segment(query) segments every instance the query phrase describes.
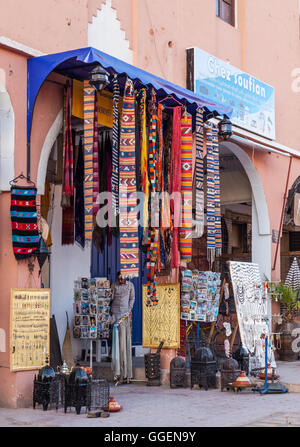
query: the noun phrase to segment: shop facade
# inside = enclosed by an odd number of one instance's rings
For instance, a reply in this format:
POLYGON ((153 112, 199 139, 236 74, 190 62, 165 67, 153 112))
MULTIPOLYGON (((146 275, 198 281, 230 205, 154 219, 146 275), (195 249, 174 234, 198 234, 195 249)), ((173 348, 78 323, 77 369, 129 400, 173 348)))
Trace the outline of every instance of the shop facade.
MULTIPOLYGON (((28 173, 26 122, 27 114, 27 93, 24 81, 27 77, 27 59, 74 48, 94 47, 183 87, 187 87, 186 76, 186 48, 196 46, 271 85, 275 88, 276 139, 272 140, 234 126, 234 138, 220 143, 220 163, 224 168, 221 172, 221 196, 222 214, 234 223, 237 240, 226 260, 233 259, 257 262, 268 281, 281 279, 280 262, 280 240, 278 246, 276 232, 282 230, 282 210, 285 206, 284 197, 299 176, 299 141, 297 95, 292 89, 292 69, 299 65, 298 6, 296 1, 282 11, 283 6, 272 7, 273 18, 280 17, 282 33, 271 34, 268 29, 258 25, 255 18, 260 10, 259 21, 264 24, 266 11, 258 4, 237 2, 236 26, 229 25, 215 15, 215 2, 211 2, 195 17, 192 11, 203 8, 194 2, 186 12, 186 20, 197 22, 192 26, 185 26, 183 21, 178 24, 180 10, 163 2, 149 11, 137 2, 131 2, 126 9, 123 1, 110 2, 89 2, 89 17, 85 2, 81 2, 67 22, 56 25, 57 44, 43 42, 38 46, 29 33, 20 37, 21 45, 11 41, 17 39, 7 33, 7 38, 1 42, 1 99, 3 106, 1 121, 9 131, 4 133, 6 140, 1 139, 1 263, 0 272, 2 284, 0 326, 3 335, 0 349, 2 405, 14 407, 31 404, 32 371, 13 373, 9 371, 9 299, 11 287, 38 287, 41 281, 36 264, 33 277, 29 275, 27 262, 16 262, 12 253, 11 236, 9 181, 21 173, 28 173), (292 52, 277 59, 276 42, 282 46, 282 38, 292 52), (99 23, 110 21, 114 26, 100 31, 99 23), (65 33, 71 27, 76 42, 65 33), (240 241, 249 238, 251 243, 241 246, 240 241), (269 60, 265 65, 256 64, 258 60, 269 60), (271 35, 274 55, 268 44, 271 35), (178 27, 183 31, 179 38, 178 27), (286 23, 291 24, 287 33, 286 23), (247 236, 241 237, 243 230, 247 236)), ((50 277, 44 276, 51 289, 52 303, 51 314, 55 314, 61 344, 65 333, 65 309, 72 315, 72 297, 73 281, 79 276, 102 276, 99 266, 104 263, 90 247, 83 250, 76 245, 61 246, 61 233, 60 185, 56 185, 51 231, 52 239, 50 277)), ((30 177, 37 185, 39 198, 45 194, 45 182, 47 170, 51 169, 51 154, 61 132, 63 120, 63 74, 53 73, 42 86, 37 96, 32 121, 30 149, 30 177)), ((162 370, 167 384, 170 361, 177 351, 164 349, 162 357, 162 370)), ((141 344, 141 308, 136 308, 137 328, 134 341, 138 351, 141 344)), ((178 270, 172 270, 165 276, 158 276, 158 282, 164 284, 178 281, 178 270)), ((55 16, 49 23, 55 23, 55 16)), ((109 253, 112 260, 115 254, 109 253)))

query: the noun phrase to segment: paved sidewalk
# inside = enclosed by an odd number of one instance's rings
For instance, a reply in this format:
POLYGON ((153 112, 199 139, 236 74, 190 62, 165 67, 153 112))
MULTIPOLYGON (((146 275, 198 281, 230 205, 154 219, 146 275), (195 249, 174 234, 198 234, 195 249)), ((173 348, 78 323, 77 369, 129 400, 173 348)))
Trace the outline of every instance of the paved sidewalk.
POLYGON ((52 410, 44 412, 39 408, 35 410, 31 409, 20 409, 16 410, 0 408, 0 427, 10 426, 19 427, 40 427, 106 427, 208 427, 255 426, 258 420, 264 420, 269 427, 273 419, 274 425, 285 422, 284 415, 292 414, 292 425, 300 426, 300 395, 296 393, 265 395, 254 394, 250 391, 246 391, 236 394, 232 392, 213 390, 206 391, 197 389, 171 389, 167 387, 148 387, 144 385, 138 385, 130 384, 111 389, 111 393, 123 408, 121 412, 112 414, 106 419, 99 418, 89 419, 83 409, 81 415, 76 415, 75 409, 65 415, 61 407, 58 411, 52 410), (280 419, 276 416, 281 413, 280 419))

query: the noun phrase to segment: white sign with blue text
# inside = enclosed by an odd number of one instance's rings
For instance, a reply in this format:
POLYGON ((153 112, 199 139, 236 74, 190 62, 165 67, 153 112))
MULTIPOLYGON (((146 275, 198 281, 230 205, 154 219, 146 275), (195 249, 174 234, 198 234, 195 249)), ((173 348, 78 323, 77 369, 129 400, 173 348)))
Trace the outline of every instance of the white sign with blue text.
POLYGON ((275 139, 275 95, 274 88, 250 75, 211 55, 198 48, 193 48, 194 52, 194 91, 201 96, 217 103, 231 107, 234 111, 230 119, 233 124, 270 139, 275 139))

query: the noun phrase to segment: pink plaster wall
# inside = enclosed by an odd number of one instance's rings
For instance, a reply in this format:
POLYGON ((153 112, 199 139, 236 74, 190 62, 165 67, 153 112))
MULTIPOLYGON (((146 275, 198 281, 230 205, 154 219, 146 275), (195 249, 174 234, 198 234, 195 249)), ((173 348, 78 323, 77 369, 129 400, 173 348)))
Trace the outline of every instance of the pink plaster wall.
POLYGON ((88 0, 42 0, 31 0, 27 1, 11 0, 1 8, 0 35, 4 36, 45 53, 64 51, 87 46, 88 0))

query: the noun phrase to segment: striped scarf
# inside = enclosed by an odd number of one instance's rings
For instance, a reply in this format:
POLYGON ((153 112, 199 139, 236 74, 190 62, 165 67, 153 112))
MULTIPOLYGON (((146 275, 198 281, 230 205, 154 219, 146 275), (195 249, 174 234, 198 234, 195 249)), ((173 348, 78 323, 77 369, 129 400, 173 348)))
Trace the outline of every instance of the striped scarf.
POLYGON ((208 261, 211 268, 216 256, 220 256, 222 249, 221 219, 220 196, 220 186, 219 163, 218 131, 216 127, 208 128, 207 135, 207 241, 208 261))
MULTIPOLYGON (((173 195, 180 192, 181 188, 181 107, 179 106, 173 109, 173 126, 172 139, 171 156, 170 191, 173 195)), ((176 197, 173 197, 170 204, 171 206, 171 212, 173 215, 173 227, 172 250, 172 255, 171 268, 178 268, 179 264, 178 248, 178 236, 179 226, 180 210, 176 202, 176 197)))
POLYGON ((119 196, 120 218, 120 247, 121 269, 121 274, 126 277, 138 277, 139 273, 139 259, 138 236, 138 223, 136 207, 137 203, 136 178, 135 141, 135 98, 132 80, 128 79, 125 86, 123 106, 121 122, 120 147, 119 166, 119 196))
POLYGON ((63 176, 62 199, 62 208, 69 207, 71 202, 71 198, 74 196, 73 173, 73 148, 72 139, 71 116, 71 112, 72 108, 71 103, 71 84, 67 81, 66 90, 64 104, 64 169, 63 176))
POLYGON ((187 113, 181 118, 181 183, 182 205, 182 226, 180 230, 179 247, 180 249, 181 259, 187 262, 191 262, 192 256, 192 116, 187 113))
POLYGON ((85 241, 87 242, 92 240, 93 223, 93 154, 94 132, 94 108, 95 92, 94 88, 90 85, 88 80, 84 80, 84 197, 85 219, 85 241))
POLYGON ((98 211, 100 207, 98 198, 99 190, 99 174, 98 143, 98 108, 97 93, 95 90, 94 112, 94 116, 93 137, 93 215, 96 216, 98 211))
POLYGON ((147 306, 157 305, 158 303, 156 295, 156 287, 157 283, 156 274, 156 270, 159 242, 159 202, 156 191, 157 183, 157 159, 156 150, 157 116, 156 97, 154 89, 152 92, 151 107, 151 114, 149 136, 149 169, 151 189, 151 208, 149 218, 150 224, 148 234, 147 272, 147 306))
POLYGON ((117 77, 115 76, 113 84, 113 122, 112 145, 112 181, 112 209, 115 216, 119 213, 119 103, 120 91, 117 77))
POLYGON ((212 141, 214 157, 214 169, 215 173, 214 178, 215 200, 215 241, 216 257, 221 256, 222 252, 222 237, 221 218, 221 214, 220 191, 220 182, 219 159, 219 154, 218 133, 218 129, 214 126, 212 130, 212 141))
POLYGON ((204 232, 204 183, 203 160, 203 110, 198 107, 196 115, 196 161, 195 168, 196 190, 196 226, 195 231, 198 238, 202 237, 204 232))
POLYGON ((148 213, 149 191, 148 164, 147 142, 146 119, 146 90, 142 88, 141 95, 140 107, 141 129, 141 189, 144 194, 143 213, 143 218, 144 236, 146 232, 148 225, 148 213))

